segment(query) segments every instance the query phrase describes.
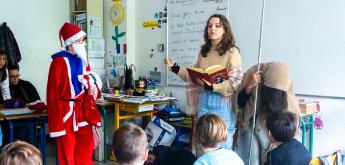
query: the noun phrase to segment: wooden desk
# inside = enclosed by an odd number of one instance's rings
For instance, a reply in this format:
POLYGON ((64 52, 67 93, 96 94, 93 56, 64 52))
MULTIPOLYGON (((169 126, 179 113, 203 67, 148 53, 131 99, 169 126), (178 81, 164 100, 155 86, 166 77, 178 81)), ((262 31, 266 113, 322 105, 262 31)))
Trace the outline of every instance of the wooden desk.
POLYGON ((153 111, 151 110, 149 111, 139 112, 138 109, 140 106, 149 105, 153 105, 166 104, 171 103, 169 102, 173 100, 161 101, 148 101, 141 104, 136 103, 124 102, 124 101, 120 99, 114 101, 115 105, 115 119, 114 117, 115 123, 115 130, 119 128, 120 126, 120 120, 130 119, 138 117, 149 117, 150 120, 153 116, 153 111))
POLYGON ((47 113, 45 112, 32 112, 34 113, 24 114, 19 114, 6 116, 2 116, 1 115, 0 120, 12 120, 25 119, 29 119, 43 117, 47 117, 47 113))

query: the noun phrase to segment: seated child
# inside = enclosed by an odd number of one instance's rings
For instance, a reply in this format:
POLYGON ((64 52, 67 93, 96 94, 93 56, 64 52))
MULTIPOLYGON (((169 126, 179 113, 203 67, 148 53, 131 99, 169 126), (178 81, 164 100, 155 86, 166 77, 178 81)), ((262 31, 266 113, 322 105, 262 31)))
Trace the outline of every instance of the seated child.
POLYGON ((118 160, 121 165, 129 164, 134 165, 143 165, 148 156, 148 143, 146 133, 139 127, 134 124, 130 124, 123 126, 116 130, 113 137, 113 151, 117 160, 118 160))
POLYGON ((294 134, 295 136, 297 122, 298 118, 294 113, 287 111, 282 111, 284 112, 275 113, 267 117, 266 123, 268 131, 268 136, 271 142, 275 142, 278 146, 274 149, 268 152, 267 156, 267 160, 265 165, 308 165, 311 159, 311 157, 306 149, 298 140, 294 139, 294 134))
POLYGON ((220 117, 215 114, 205 114, 199 118, 195 128, 196 140, 201 146, 204 153, 200 158, 198 158, 194 165, 226 165, 230 163, 232 165, 242 165, 244 164, 240 157, 234 152, 230 150, 226 149, 220 148, 220 143, 225 141, 228 135, 226 125, 224 121, 220 117))
POLYGON ((15 141, 17 142, 10 143, 3 147, 0 153, 0 165, 21 165, 25 164, 32 165, 42 165, 42 163, 41 154, 39 150, 32 145, 23 141, 15 141))

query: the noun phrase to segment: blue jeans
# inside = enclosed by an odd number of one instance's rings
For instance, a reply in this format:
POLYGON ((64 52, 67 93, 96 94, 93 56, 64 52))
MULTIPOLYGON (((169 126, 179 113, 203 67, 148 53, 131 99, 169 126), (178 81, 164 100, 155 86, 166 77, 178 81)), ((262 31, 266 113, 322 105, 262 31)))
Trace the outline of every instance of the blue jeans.
POLYGON ((0 146, 2 146, 2 142, 3 134, 2 136, 1 124, 0 127, 0 146))
POLYGON ((224 120, 226 124, 228 131, 228 135, 227 140, 223 143, 221 143, 221 147, 227 149, 232 149, 233 140, 233 136, 235 132, 236 115, 234 111, 231 108, 231 102, 229 98, 225 98, 223 97, 218 93, 214 92, 204 91, 199 94, 198 109, 197 116, 198 118, 205 114, 209 113, 213 113, 216 114, 224 120))

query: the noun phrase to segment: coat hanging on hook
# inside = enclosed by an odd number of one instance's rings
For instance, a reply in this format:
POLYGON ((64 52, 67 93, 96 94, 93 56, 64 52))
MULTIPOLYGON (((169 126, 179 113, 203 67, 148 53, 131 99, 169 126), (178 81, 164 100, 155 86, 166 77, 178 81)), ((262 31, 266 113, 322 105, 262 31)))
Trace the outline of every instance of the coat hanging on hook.
POLYGON ((14 66, 18 66, 18 64, 21 60, 21 54, 16 40, 10 28, 8 27, 6 22, 2 22, 4 23, 0 26, 0 50, 5 51, 7 55, 8 66, 10 67, 14 66))

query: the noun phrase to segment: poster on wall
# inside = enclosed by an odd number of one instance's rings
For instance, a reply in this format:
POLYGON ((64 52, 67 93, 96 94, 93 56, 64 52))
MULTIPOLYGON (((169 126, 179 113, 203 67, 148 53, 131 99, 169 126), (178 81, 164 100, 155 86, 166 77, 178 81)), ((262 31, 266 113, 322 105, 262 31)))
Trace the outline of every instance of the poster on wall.
POLYGON ((105 42, 103 38, 88 38, 88 53, 91 54, 104 54, 105 52, 105 46, 104 48, 105 42))
POLYGON ((99 17, 90 17, 90 21, 89 19, 90 24, 90 28, 89 31, 90 29, 89 33, 90 31, 89 37, 102 37, 101 34, 101 21, 99 17))

